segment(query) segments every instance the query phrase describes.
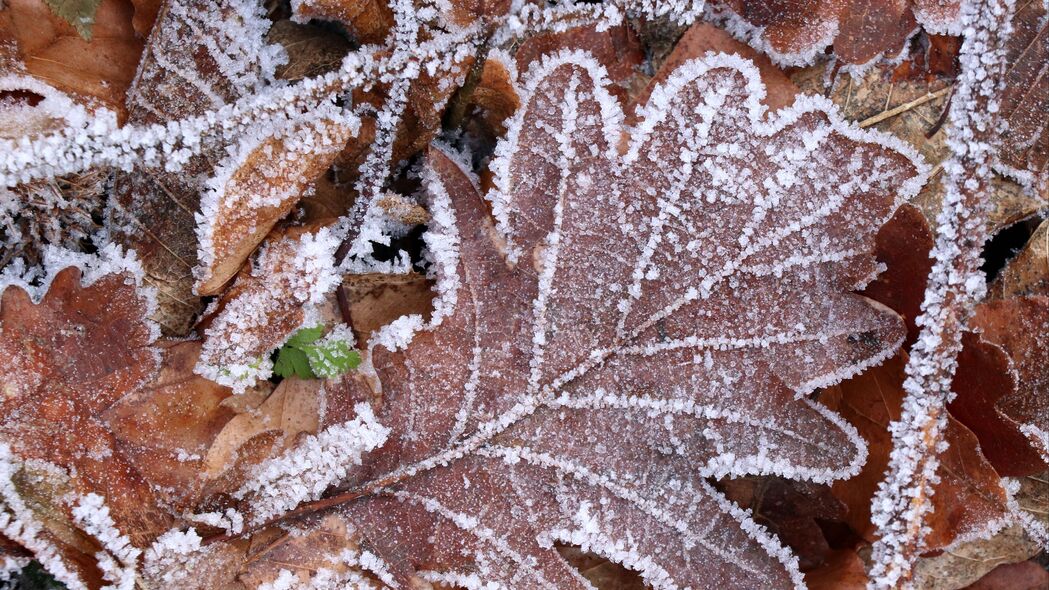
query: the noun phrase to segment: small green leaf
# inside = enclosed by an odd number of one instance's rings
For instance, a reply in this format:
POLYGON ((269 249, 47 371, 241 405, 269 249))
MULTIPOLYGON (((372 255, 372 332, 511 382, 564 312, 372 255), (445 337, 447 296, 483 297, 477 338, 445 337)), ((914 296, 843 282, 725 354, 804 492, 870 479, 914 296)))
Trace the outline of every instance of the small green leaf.
POLYGON ((358 367, 361 361, 360 355, 343 340, 331 339, 322 340, 323 326, 299 329, 279 350, 273 372, 282 377, 297 376, 301 378, 330 378, 338 376, 358 367))
POLYGON ((294 333, 284 345, 300 349, 314 342, 320 338, 323 332, 323 325, 310 328, 303 328, 294 333))
POLYGON ((95 17, 101 0, 44 0, 54 14, 58 16, 75 28, 82 38, 89 41, 92 36, 92 28, 95 23, 95 17))
POLYGON ((301 349, 285 346, 280 349, 277 359, 274 365, 274 372, 281 377, 287 378, 294 375, 304 379, 308 379, 316 377, 311 369, 311 365, 307 356, 301 349))
POLYGON ((350 348, 345 341, 335 340, 315 346, 309 346, 302 348, 309 360, 311 368, 316 375, 322 378, 331 378, 345 373, 358 367, 361 360, 358 352, 350 348))

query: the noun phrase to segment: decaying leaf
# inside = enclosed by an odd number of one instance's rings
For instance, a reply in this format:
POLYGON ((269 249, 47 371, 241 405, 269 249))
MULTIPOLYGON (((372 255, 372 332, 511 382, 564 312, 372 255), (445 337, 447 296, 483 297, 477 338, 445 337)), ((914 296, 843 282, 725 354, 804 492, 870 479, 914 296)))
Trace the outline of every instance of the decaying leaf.
POLYGON ((983 303, 978 307, 973 322, 975 327, 981 330, 984 338, 1002 347, 1009 355, 1018 376, 1015 394, 1000 400, 998 406, 1002 412, 1020 424, 1020 428, 1042 455, 1042 460, 1049 463, 1049 354, 1049 348, 1044 342, 1049 332, 1049 296, 1036 295, 983 303))
MULTIPOLYGON (((0 35, 15 45, 19 61, 27 73, 59 91, 96 106, 103 106, 118 113, 124 114, 125 94, 131 84, 143 47, 143 40, 132 27, 133 12, 130 5, 119 0, 94 1, 97 7, 92 24, 83 30, 91 30, 90 40, 82 37, 78 30, 54 13, 44 0, 9 0, 0 9, 0 35)), ((63 3, 70 5, 91 3, 71 0, 63 3)))
POLYGON ((812 63, 827 46, 833 46, 834 55, 845 64, 865 65, 880 57, 894 57, 904 49, 905 41, 915 33, 919 24, 932 33, 960 33, 960 0, 879 0, 875 2, 855 0, 774 0, 769 2, 749 0, 715 0, 711 6, 717 17, 739 36, 747 38, 751 45, 767 53, 778 63, 785 65, 806 65, 812 63))
POLYGON ((1049 83, 1049 29, 1047 25, 1047 4, 1040 2, 1019 3, 1013 21, 1013 32, 1008 41, 1007 52, 1009 68, 1001 106, 1001 115, 1009 124, 1009 141, 1003 144, 998 166, 1024 184, 1049 195, 1049 83))
POLYGON ((218 437, 235 415, 224 403, 232 394, 231 390, 192 373, 200 354, 200 343, 192 341, 174 342, 158 342, 163 358, 159 374, 151 383, 121 398, 105 412, 105 422, 115 435, 118 450, 130 459, 154 489, 160 490, 169 505, 180 511, 192 508, 200 498, 204 482, 202 474, 206 472, 205 457, 214 446, 218 437))
MULTIPOLYGON (((304 226, 273 233, 262 246, 257 259, 249 269, 244 269, 216 306, 218 311, 204 332, 204 345, 195 371, 216 382, 232 387, 239 392, 270 376, 274 366, 268 355, 280 346, 298 329, 322 324, 319 313, 327 295, 338 282, 333 256, 339 244, 333 228, 304 226)), ((353 342, 352 334, 344 338, 353 342)))
MULTIPOLYGON (((794 560, 776 541, 702 479, 706 476, 769 474, 827 482, 856 470, 863 451, 852 430, 819 404, 795 396, 838 381, 891 353, 904 337, 901 320, 886 309, 848 292, 871 278, 874 229, 893 212, 892 186, 914 191, 921 178, 908 150, 844 125, 823 100, 802 101, 765 123, 758 72, 746 61, 721 55, 687 63, 653 93, 626 157, 619 155, 622 114, 597 63, 586 54, 564 52, 535 65, 495 162, 494 227, 471 174, 452 156, 432 148, 423 177, 433 218, 427 240, 437 267, 438 293, 431 322, 408 315, 377 332, 369 345, 375 393, 356 380, 343 380, 359 400, 382 396, 376 419, 390 431, 388 441, 349 471, 337 513, 366 551, 335 554, 315 572, 330 576, 344 565, 370 572, 387 585, 495 583, 511 587, 587 588, 588 584, 551 548, 554 541, 568 542, 632 567, 654 586, 775 587, 801 582, 794 560), (686 124, 685 113, 698 113, 703 125, 686 124)), ((266 581, 303 579, 309 572, 272 569, 266 581)), ((276 515, 248 505, 248 524, 258 524, 276 515)))
POLYGON ((197 281, 195 290, 198 295, 218 294, 279 220, 288 214, 301 197, 304 189, 329 167, 336 156, 359 128, 359 121, 333 108, 313 111, 301 120, 292 119, 284 129, 266 130, 258 135, 242 138, 230 157, 217 164, 200 202, 201 210, 197 217, 198 257, 200 264, 194 271, 197 281))
POLYGON ((248 408, 227 422, 206 451, 203 476, 209 480, 218 479, 239 460, 243 460, 248 457, 238 457, 239 451, 253 439, 273 433, 260 443, 270 447, 264 451, 253 449, 250 455, 252 459, 271 455, 292 445, 300 433, 316 434, 320 424, 323 411, 323 396, 319 382, 290 378, 285 380, 257 407, 248 408))

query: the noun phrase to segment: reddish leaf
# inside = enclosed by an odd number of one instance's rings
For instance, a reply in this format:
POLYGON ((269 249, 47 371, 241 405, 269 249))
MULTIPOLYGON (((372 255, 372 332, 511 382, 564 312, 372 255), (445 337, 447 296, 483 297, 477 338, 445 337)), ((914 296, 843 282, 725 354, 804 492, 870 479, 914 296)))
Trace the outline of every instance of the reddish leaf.
POLYGON ((163 359, 159 374, 153 382, 118 400, 105 414, 106 423, 115 435, 118 447, 134 464, 154 489, 161 490, 167 501, 178 510, 191 509, 199 499, 203 484, 204 458, 219 433, 234 414, 221 403, 233 393, 228 389, 194 374, 193 369, 200 355, 200 342, 161 342, 163 359))
POLYGON ((1016 393, 998 401, 997 406, 1006 415, 1021 424, 1021 429, 1042 456, 1043 461, 1049 462, 1049 398, 1046 394, 1049 389, 1049 347, 1045 346, 1044 340, 1049 331, 1049 296, 1034 295, 984 303, 978 307, 972 323, 977 329, 981 330, 984 338, 1002 347, 1009 355, 1017 375, 1016 393))
POLYGON ((905 48, 905 42, 921 23, 930 33, 960 32, 960 1, 941 2, 936 0, 780 0, 715 0, 715 12, 735 30, 748 38, 751 45, 768 53, 778 63, 790 65, 808 65, 828 46, 833 46, 835 56, 845 64, 856 65, 866 64, 881 56, 890 57, 897 55, 905 48))
POLYGON ((948 407, 951 414, 974 432, 978 439, 983 453, 1003 478, 1036 474, 1045 470, 1047 464, 1021 429, 1021 423, 1002 411, 1001 406, 1016 395, 1018 385, 1016 373, 1006 352, 972 332, 963 335, 963 348, 958 358, 958 367, 951 389, 958 395, 948 407))
POLYGON ((29 294, 15 285, 5 288, 0 299, 0 353, 10 364, 0 376, 0 387, 5 393, 0 408, 5 418, 0 425, 0 438, 21 458, 47 462, 70 472, 72 489, 81 495, 93 492, 105 497, 118 528, 140 547, 169 526, 171 519, 130 459, 119 452, 117 441, 103 417, 107 410, 125 396, 146 385, 159 368, 159 358, 152 346, 154 336, 145 317, 150 302, 136 290, 134 277, 119 271, 108 275, 89 267, 89 284, 81 285, 81 269, 67 268, 57 273, 39 303, 34 303, 29 294))
POLYGON ((1009 140, 1002 143, 999 165, 1025 184, 1043 192, 1049 191, 1049 134, 1046 130, 1049 125, 1049 75, 1046 71, 1046 65, 1049 61, 1049 31, 1045 4, 1041 2, 1026 2, 1018 6, 1013 21, 1013 32, 1007 43, 1007 62, 1010 66, 1005 81, 1000 110, 1001 116, 1008 122, 1009 140))
MULTIPOLYGON (((758 70, 740 58, 716 57, 683 65, 652 95, 627 156, 618 155, 622 116, 597 63, 585 54, 563 52, 534 66, 521 105, 495 158, 494 228, 473 177, 456 158, 434 148, 422 175, 433 217, 427 239, 438 277, 433 318, 403 317, 372 336, 369 359, 374 390, 353 379, 341 381, 347 400, 377 400, 376 418, 389 433, 384 445, 359 458, 336 495, 300 509, 300 513, 331 506, 356 529, 391 580, 402 585, 499 583, 514 587, 586 588, 586 584, 552 547, 553 540, 574 544, 638 570, 652 583, 699 587, 780 587, 801 581, 794 563, 775 541, 702 479, 707 476, 770 474, 825 481, 851 473, 860 463, 854 438, 826 409, 798 395, 835 382, 891 353, 903 338, 902 323, 891 311, 849 291, 871 277, 875 228, 891 215, 896 189, 915 190, 916 167, 907 156, 844 125, 822 100, 810 100, 765 123, 758 70)), ((249 524, 261 524, 295 504, 247 503, 249 524)), ((369 423, 368 407, 358 402, 359 427, 369 423)), ((304 523, 321 527, 324 516, 314 514, 304 523)))
POLYGON ((886 265, 886 270, 867 286, 863 294, 890 307, 905 319, 908 334, 904 346, 909 349, 917 337, 918 331, 915 321, 921 311, 920 307, 924 297, 927 277, 932 267, 932 260, 929 254, 933 245, 933 237, 926 220, 920 210, 908 203, 898 208, 892 219, 879 230, 876 241, 878 261, 886 265))
MULTIPOLYGON (((652 89, 663 82, 681 65, 690 60, 701 57, 708 52, 721 52, 738 55, 753 61, 758 68, 767 92, 762 101, 770 110, 777 110, 794 102, 799 90, 786 74, 774 65, 767 57, 738 41, 725 31, 707 23, 697 22, 684 33, 649 84, 634 100, 637 105, 645 105, 652 89)), ((628 118, 632 117, 632 113, 628 113, 628 118)))
MULTIPOLYGON (((898 420, 903 399, 904 357, 899 355, 884 364, 824 392, 821 397, 830 407, 838 410, 861 434, 868 443, 870 450, 868 461, 858 476, 832 484, 834 493, 849 506, 848 522, 853 529, 872 541, 876 532, 871 520, 871 500, 888 463, 892 442, 888 428, 891 421, 898 420)), ((999 476, 981 452, 977 439, 961 422, 949 417, 946 438, 950 446, 942 456, 938 474, 941 478, 932 499, 935 510, 929 520, 931 531, 926 538, 926 550, 942 549, 955 540, 982 531, 986 525, 1008 515, 1006 495, 999 476)))

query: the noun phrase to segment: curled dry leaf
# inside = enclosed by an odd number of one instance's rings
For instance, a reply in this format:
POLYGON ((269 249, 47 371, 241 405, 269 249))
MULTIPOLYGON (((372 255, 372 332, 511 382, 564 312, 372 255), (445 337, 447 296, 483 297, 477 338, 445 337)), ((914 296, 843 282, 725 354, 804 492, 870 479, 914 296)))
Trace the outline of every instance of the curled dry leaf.
MULTIPOLYGON (((851 527, 869 540, 873 540, 876 532, 871 520, 871 500, 887 466, 892 445, 889 423, 899 418, 904 394, 903 386, 905 358, 902 353, 883 364, 821 393, 821 399, 852 423, 868 443, 870 451, 867 462, 858 476, 832 484, 834 492, 849 508, 847 519, 851 527)), ((932 499, 935 509, 928 521, 931 531, 926 537, 925 550, 930 551, 947 547, 957 540, 973 537, 983 532, 989 525, 1008 517, 1007 496, 1000 477, 982 453, 976 436, 959 421, 949 417, 946 438, 950 446, 940 457, 939 481, 932 499)))
MULTIPOLYGON (((909 150, 844 125, 825 100, 802 101, 765 122, 759 73, 748 61, 723 55, 686 63, 653 93, 627 156, 619 156, 622 114, 600 66, 586 54, 563 52, 535 65, 495 162, 494 227, 473 177, 453 156, 432 148, 423 176, 433 220, 426 238, 437 266, 438 294, 430 323, 417 316, 402 317, 373 336, 370 347, 376 392, 345 380, 356 399, 382 398, 375 418, 390 431, 386 444, 362 457, 364 465, 349 469, 341 494, 301 508, 332 506, 375 559, 331 554, 325 576, 344 563, 371 571, 387 585, 496 583, 513 587, 588 588, 552 547, 554 541, 569 542, 638 570, 652 586, 778 587, 801 583, 795 560, 778 542, 702 478, 765 473, 825 482, 855 472, 863 454, 854 432, 825 408, 798 395, 829 385, 891 354, 903 337, 902 322, 887 309, 849 292, 872 277, 874 228, 892 214, 894 190, 915 191, 922 180, 909 150)), ((264 523, 274 512, 249 510, 248 524, 264 523)), ((271 570, 275 580, 304 574, 271 570)))
POLYGON ((767 53, 780 65, 807 65, 813 63, 826 47, 833 46, 834 55, 846 65, 865 65, 880 57, 894 57, 904 49, 906 40, 914 34, 920 24, 931 33, 960 33, 960 0, 876 0, 776 0, 767 2, 750 0, 714 0, 708 10, 738 36, 745 38, 752 46, 767 53))
POLYGON ((255 262, 240 273, 232 286, 226 290, 217 306, 219 310, 205 331, 203 348, 196 370, 201 375, 242 392, 259 380, 267 378, 272 374, 273 364, 268 355, 282 344, 298 329, 319 324, 319 310, 327 295, 338 282, 333 256, 340 243, 332 227, 305 226, 273 233, 262 246, 255 262))
POLYGON ((97 266, 72 267, 77 258, 50 260, 51 268, 58 270, 37 303, 27 291, 16 285, 5 285, 0 302, 0 350, 8 365, 0 377, 4 397, 0 402, 5 417, 0 426, 0 438, 19 459, 41 461, 67 473, 70 488, 78 494, 96 493, 106 498, 114 522, 140 547, 169 526, 171 520, 130 456, 123 454, 105 415, 122 398, 147 385, 159 369, 160 359, 152 345, 155 335, 146 318, 151 301, 138 291, 135 264, 110 251, 111 259, 97 266))
POLYGON ((359 130, 359 120, 334 108, 321 108, 300 119, 292 119, 284 129, 268 129, 257 135, 243 138, 227 159, 217 164, 201 198, 197 229, 199 266, 193 270, 197 280, 195 290, 198 295, 217 295, 280 219, 286 216, 301 198, 305 188, 326 170, 348 141, 359 130))

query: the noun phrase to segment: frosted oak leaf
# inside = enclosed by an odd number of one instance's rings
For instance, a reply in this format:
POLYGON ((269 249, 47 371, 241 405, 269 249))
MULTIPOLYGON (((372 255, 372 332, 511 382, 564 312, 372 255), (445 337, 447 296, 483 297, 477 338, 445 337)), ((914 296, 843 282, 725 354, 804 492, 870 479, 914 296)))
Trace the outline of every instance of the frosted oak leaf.
MULTIPOLYGON (((351 547, 310 570, 343 576, 348 568, 368 570, 389 586, 411 587, 412 579, 477 588, 591 588, 554 550, 555 541, 575 544, 636 569, 655 588, 771 588, 803 585, 795 557, 704 479, 728 475, 771 474, 823 482, 857 473, 867 451, 853 428, 805 395, 891 356, 904 337, 902 321, 888 309, 852 293, 874 276, 873 235, 894 210, 894 196, 917 191, 924 173, 911 150, 845 124, 827 100, 805 97, 766 120, 758 71, 749 61, 721 54, 687 62, 651 93, 624 155, 619 154, 623 115, 600 65, 585 52, 562 52, 533 65, 518 109, 492 163, 496 184, 489 196, 495 223, 472 175, 456 156, 432 147, 423 175, 432 219, 426 239, 436 268, 438 293, 431 322, 408 315, 377 331, 369 345, 374 391, 357 381, 341 382, 358 399, 382 399, 374 415, 390 432, 385 444, 364 457, 324 506, 333 505, 367 553, 351 547)), ((283 570, 298 543, 255 560, 254 569, 269 568, 269 580, 306 582, 307 572, 283 570)), ((263 523, 275 514, 256 508, 248 524, 263 523)), ((315 520, 318 547, 331 520, 315 520)))
MULTIPOLYGON (((172 519, 161 498, 135 463, 133 454, 124 453, 120 437, 108 421, 111 410, 124 398, 148 386, 160 367, 161 358, 153 344, 157 335, 155 327, 144 319, 156 302, 141 285, 143 273, 135 258, 111 247, 94 257, 56 249, 45 251, 47 273, 40 287, 34 288, 6 273, 0 277, 0 352, 7 363, 0 375, 3 419, 0 423, 0 441, 7 466, 10 455, 50 473, 68 484, 68 494, 75 496, 97 494, 106 498, 113 521, 138 545, 143 545, 169 527, 172 519)), ((71 537, 47 531, 64 553, 83 551, 71 537)), ((54 572, 70 566, 82 576, 94 576, 81 561, 56 568, 51 560, 40 559, 54 572)), ((42 493, 45 501, 61 507, 67 494, 52 496, 42 493)), ((5 495, 4 510, 21 501, 5 495)), ((42 550, 20 538, 35 554, 42 550)))

